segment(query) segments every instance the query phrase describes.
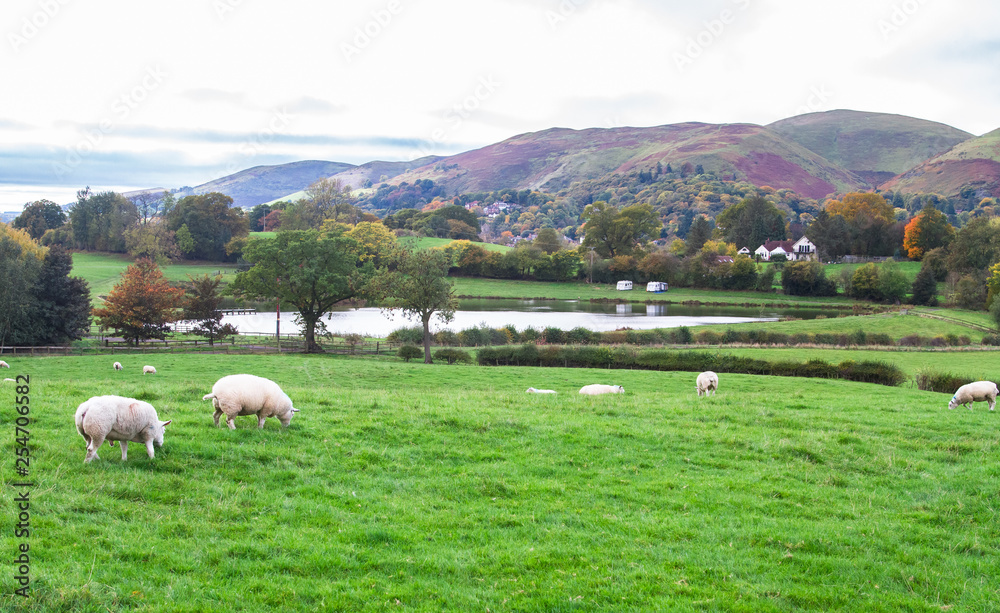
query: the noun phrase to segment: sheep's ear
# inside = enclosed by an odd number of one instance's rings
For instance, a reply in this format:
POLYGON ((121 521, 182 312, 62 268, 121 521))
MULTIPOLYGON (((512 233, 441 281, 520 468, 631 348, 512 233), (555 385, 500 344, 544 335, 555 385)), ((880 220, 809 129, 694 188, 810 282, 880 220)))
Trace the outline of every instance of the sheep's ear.
POLYGON ((296 413, 294 412, 298 412, 301 410, 294 408, 293 409, 292 407, 291 412, 296 413))
POLYGON ((166 426, 172 422, 172 420, 167 420, 169 421, 161 422, 161 427, 165 427, 166 426))

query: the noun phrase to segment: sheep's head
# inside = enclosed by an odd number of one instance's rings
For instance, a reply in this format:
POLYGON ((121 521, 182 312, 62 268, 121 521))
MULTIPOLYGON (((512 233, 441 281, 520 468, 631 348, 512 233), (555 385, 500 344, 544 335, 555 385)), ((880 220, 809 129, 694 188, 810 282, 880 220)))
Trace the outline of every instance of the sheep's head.
POLYGON ((948 407, 949 409, 953 409, 959 404, 958 399, 956 394, 949 402, 948 407))
POLYGON ((157 425, 153 427, 153 442, 155 446, 161 447, 163 444, 163 439, 165 428, 172 420, 170 420, 163 422, 157 421, 156 423, 157 425))

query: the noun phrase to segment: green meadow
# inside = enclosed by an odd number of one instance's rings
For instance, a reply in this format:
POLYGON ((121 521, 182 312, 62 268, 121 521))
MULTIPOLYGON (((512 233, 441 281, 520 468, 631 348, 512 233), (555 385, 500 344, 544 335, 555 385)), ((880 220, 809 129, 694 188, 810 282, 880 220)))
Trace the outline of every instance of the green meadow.
MULTIPOLYGON (((717 396, 696 398, 693 373, 429 365, 331 356, 148 355, 114 373, 111 356, 15 359, 4 376, 30 375, 31 595, 13 596, 13 552, 25 539, 15 538, 10 522, 0 538, 6 564, 0 606, 3 611, 326 611, 987 611, 999 602, 1000 524, 995 508, 1000 482, 998 413, 945 409, 949 395, 851 382, 722 374, 717 396), (77 404, 100 393, 147 399, 171 425, 153 460, 135 443, 123 463, 119 448, 101 447, 99 461, 84 465, 84 442, 72 423, 77 404), (280 383, 301 411, 285 431, 273 419, 260 431, 252 417, 237 418, 237 431, 213 427, 209 402, 200 400, 218 377, 239 371, 267 376, 280 383), (624 395, 581 398, 575 390, 592 382, 622 384, 624 395), (557 390, 557 395, 526 395, 527 386, 557 390), (142 363, 155 364, 160 374, 142 376, 142 363)), ((5 487, 0 505, 14 518, 14 412, 0 412, 5 487)), ((16 390, 5 382, 0 393, 11 408, 16 390)))

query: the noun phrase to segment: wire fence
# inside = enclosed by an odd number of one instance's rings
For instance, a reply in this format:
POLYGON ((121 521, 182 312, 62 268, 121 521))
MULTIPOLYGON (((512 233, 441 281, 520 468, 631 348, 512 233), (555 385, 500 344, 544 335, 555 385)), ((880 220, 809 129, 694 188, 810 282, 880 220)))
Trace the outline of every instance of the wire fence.
MULTIPOLYGON (((85 346, 0 346, 0 356, 21 357, 107 355, 134 355, 176 353, 236 354, 292 353, 304 351, 306 346, 304 339, 297 337, 282 338, 279 344, 273 335, 241 335, 237 338, 212 344, 205 340, 159 341, 145 341, 136 346, 120 340, 103 339, 102 343, 85 346)), ((383 340, 367 340, 354 343, 331 341, 320 342, 324 352, 334 354, 359 355, 395 355, 400 344, 383 340)))

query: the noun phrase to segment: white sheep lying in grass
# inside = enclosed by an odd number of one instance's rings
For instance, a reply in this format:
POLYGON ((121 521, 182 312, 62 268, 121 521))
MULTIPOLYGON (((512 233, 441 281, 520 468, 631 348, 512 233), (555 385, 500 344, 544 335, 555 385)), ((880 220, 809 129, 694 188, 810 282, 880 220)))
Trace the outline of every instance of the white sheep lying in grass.
POLYGON ((121 363, 117 361, 113 363, 113 368, 115 371, 119 371, 123 370, 123 367, 121 363))
POLYGON ((149 458, 154 458, 154 445, 162 447, 165 428, 171 421, 160 422, 153 406, 148 403, 131 398, 110 395, 93 397, 78 406, 75 416, 77 429, 86 442, 87 453, 84 461, 89 462, 98 457, 97 450, 107 439, 109 446, 113 446, 113 441, 121 441, 122 461, 127 459, 127 442, 136 442, 145 444, 149 458))
POLYGON ((215 410, 213 417, 217 427, 222 414, 226 416, 226 423, 230 429, 235 429, 234 417, 244 415, 256 415, 258 419, 258 428, 263 428, 267 417, 276 417, 284 428, 288 426, 293 415, 300 410, 294 408, 290 399, 275 382, 268 379, 248 374, 238 374, 223 377, 215 383, 210 394, 203 396, 203 400, 211 399, 215 410))
POLYGON ((553 390, 539 389, 534 388, 530 386, 526 391, 527 393, 546 394, 556 394, 557 392, 553 390))
POLYGON ((2 360, 0 360, 0 368, 10 368, 9 364, 2 360))
POLYGON ((948 406, 949 409, 954 409, 956 406, 961 405, 972 410, 972 403, 979 401, 987 401, 989 406, 990 412, 994 410, 998 393, 997 385, 993 382, 989 381, 978 381, 961 386, 955 393, 948 406))
POLYGON ((696 380, 696 390, 699 397, 703 395, 707 397, 711 394, 714 395, 717 390, 719 381, 716 373, 711 371, 706 371, 699 374, 696 380))
POLYGON ((150 365, 145 365, 143 368, 143 374, 156 374, 156 368, 150 365))
POLYGON ((614 394, 612 393, 623 394, 625 389, 619 385, 590 384, 583 387, 579 390, 579 394, 591 395, 614 394))

